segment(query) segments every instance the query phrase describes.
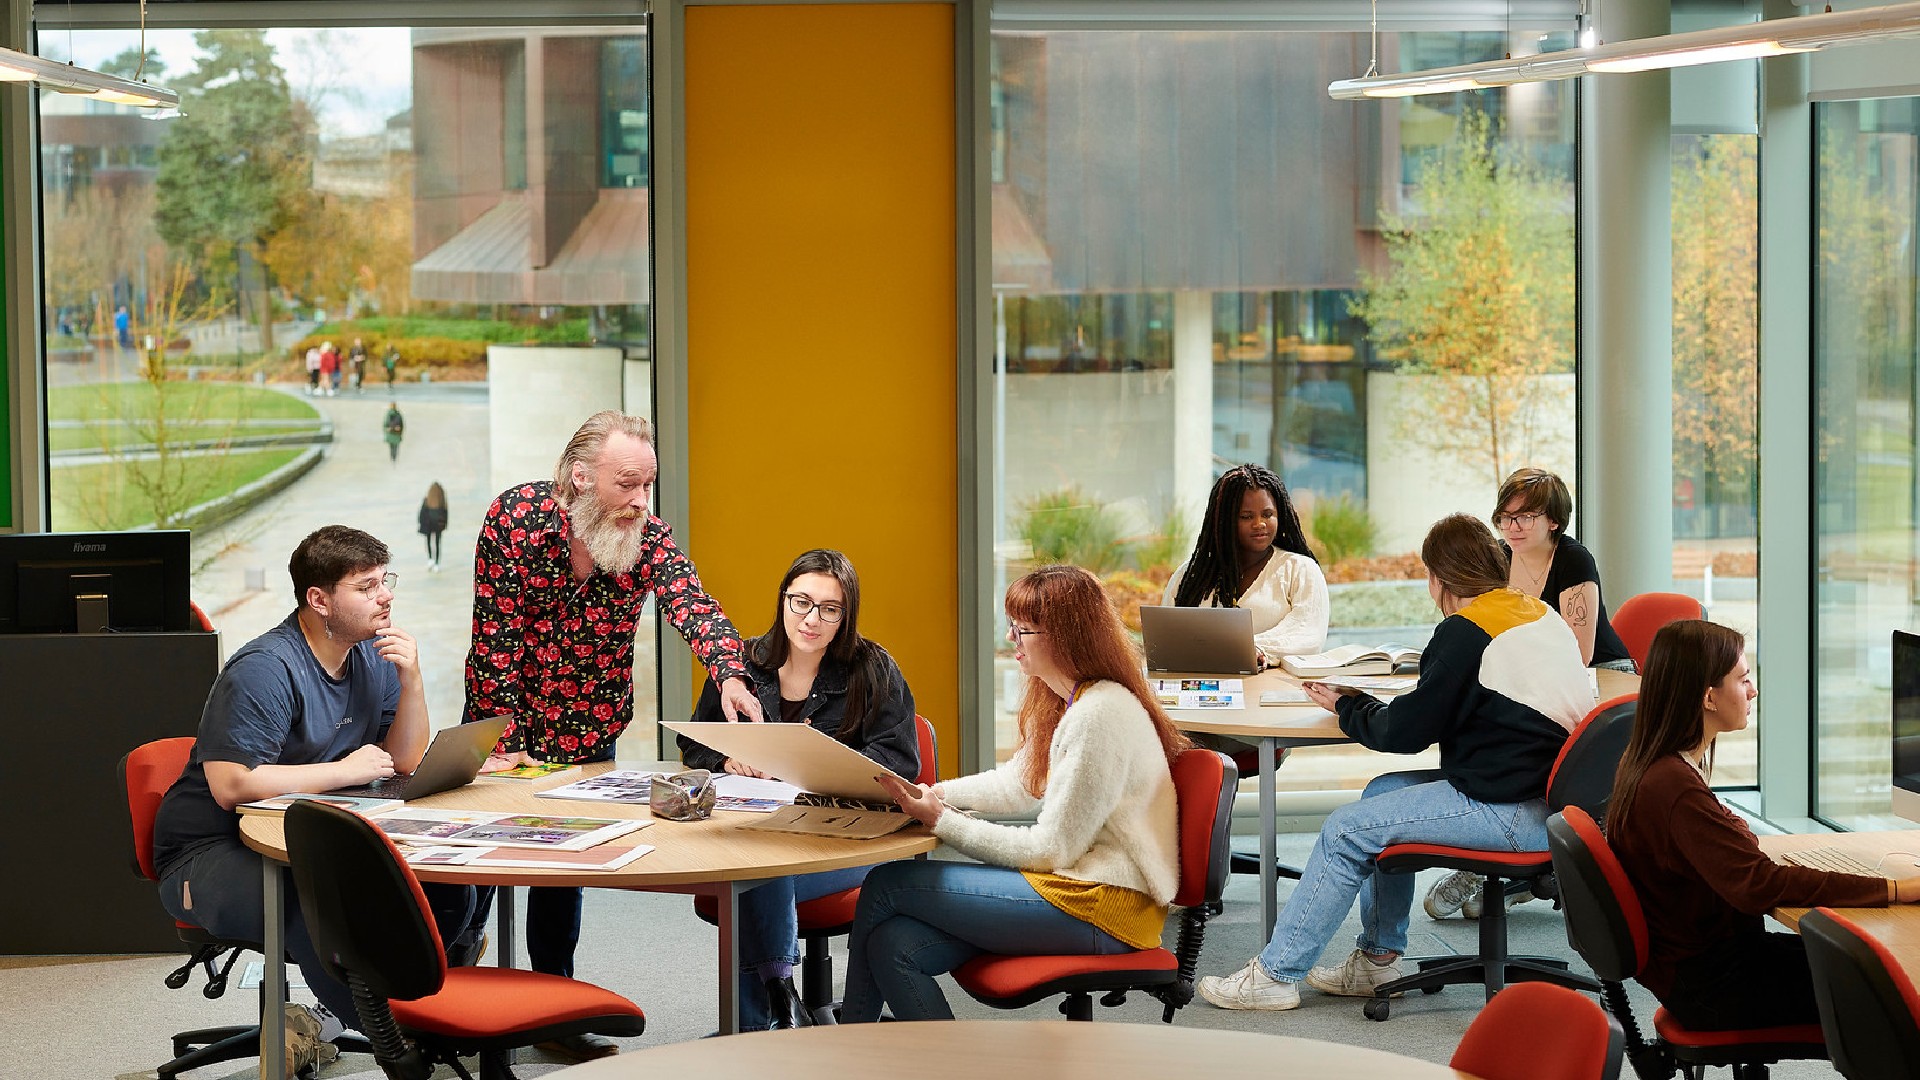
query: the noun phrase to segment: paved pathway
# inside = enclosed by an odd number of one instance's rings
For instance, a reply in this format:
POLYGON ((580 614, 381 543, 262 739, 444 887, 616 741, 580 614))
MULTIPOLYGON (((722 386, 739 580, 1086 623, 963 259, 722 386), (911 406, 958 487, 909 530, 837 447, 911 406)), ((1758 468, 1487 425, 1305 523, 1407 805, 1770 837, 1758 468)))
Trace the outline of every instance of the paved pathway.
MULTIPOLYGON (((481 520, 495 495, 489 476, 489 410, 485 384, 399 384, 389 396, 384 386, 370 386, 367 393, 308 399, 334 422, 335 439, 322 462, 304 478, 226 527, 195 535, 195 558, 203 566, 194 576, 194 596, 221 632, 224 656, 283 619, 294 607, 286 560, 302 538, 320 526, 336 523, 362 528, 385 541, 394 553, 390 568, 399 575, 394 606, 394 623, 419 639, 430 714, 436 728, 459 721, 463 698, 463 667, 470 640, 473 548, 481 520), (443 538, 442 571, 429 574, 416 516, 429 484, 436 480, 447 490, 450 521, 443 538), (381 427, 389 400, 398 403, 407 423, 397 462, 390 462, 381 427), (265 591, 247 589, 248 570, 264 571, 265 591)), ((640 712, 629 750, 638 756, 653 757, 654 661, 650 627, 636 643, 640 712)))

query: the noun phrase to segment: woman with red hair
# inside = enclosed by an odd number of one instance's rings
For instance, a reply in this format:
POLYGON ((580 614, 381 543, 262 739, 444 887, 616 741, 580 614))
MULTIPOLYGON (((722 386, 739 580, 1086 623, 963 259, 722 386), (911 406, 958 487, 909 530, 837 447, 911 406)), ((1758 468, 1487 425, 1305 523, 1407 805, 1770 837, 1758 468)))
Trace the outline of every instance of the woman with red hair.
POLYGON ((1009 761, 994 770, 925 787, 881 777, 903 810, 929 826, 944 843, 980 862, 904 861, 879 866, 865 880, 852 933, 842 1022, 872 1022, 885 1004, 899 1020, 952 1019, 952 1013, 934 978, 985 952, 1015 955, 1069 953, 1110 954, 1158 946, 1178 874, 1177 811, 1169 763, 1188 743, 1159 706, 1143 674, 1143 665, 1116 612, 1093 575, 1078 567, 1049 565, 1010 585, 1005 606, 1016 659, 1026 680, 1019 716, 1020 744, 1009 761), (1035 819, 1032 825, 994 824, 960 810, 1035 819))

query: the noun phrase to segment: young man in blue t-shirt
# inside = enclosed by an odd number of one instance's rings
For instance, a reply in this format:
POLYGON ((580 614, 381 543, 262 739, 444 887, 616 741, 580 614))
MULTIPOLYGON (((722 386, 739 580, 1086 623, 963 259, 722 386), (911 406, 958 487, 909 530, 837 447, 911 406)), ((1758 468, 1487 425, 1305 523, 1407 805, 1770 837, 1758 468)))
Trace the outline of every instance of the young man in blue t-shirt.
MULTIPOLYGON (((356 529, 330 524, 305 537, 288 562, 298 606, 283 622, 238 650, 229 660, 209 694, 189 764, 165 796, 155 821, 154 854, 163 903, 174 916, 222 937, 258 942, 263 938, 262 858, 239 839, 238 804, 294 792, 322 792, 413 771, 423 755, 431 734, 415 640, 391 623, 394 575, 388 573, 389 549, 380 540, 356 529)), ((289 1069, 326 1055, 321 1043, 358 1024, 350 990, 321 968, 288 877, 285 929, 286 949, 298 963, 321 1005, 312 1016, 289 1017, 289 1069)), ((478 928, 467 928, 474 900, 472 887, 427 885, 427 894, 440 926, 477 938, 478 928)), ((450 960, 471 962, 475 941, 449 941, 450 960)))

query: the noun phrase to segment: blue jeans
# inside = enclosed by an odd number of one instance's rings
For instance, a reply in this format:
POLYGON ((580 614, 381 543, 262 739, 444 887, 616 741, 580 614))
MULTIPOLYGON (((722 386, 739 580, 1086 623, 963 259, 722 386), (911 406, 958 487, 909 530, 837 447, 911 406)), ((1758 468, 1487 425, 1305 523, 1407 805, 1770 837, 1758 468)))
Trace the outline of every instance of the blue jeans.
POLYGON ((860 867, 772 879, 741 894, 738 907, 739 1009, 740 1031, 763 1030, 769 1026, 769 1002, 760 968, 773 963, 796 964, 800 961, 796 905, 861 885, 872 867, 860 867))
POLYGON ((1300 981, 1315 963, 1358 895, 1362 919, 1358 948, 1375 956, 1404 953, 1415 882, 1413 873, 1386 874, 1375 869, 1374 859, 1384 848, 1397 843, 1427 843, 1497 851, 1546 851, 1545 799, 1515 804, 1487 804, 1462 795, 1435 770, 1380 775, 1368 784, 1360 800, 1337 809, 1326 820, 1297 885, 1277 919, 1271 939, 1258 958, 1267 975, 1279 981, 1300 981))
MULTIPOLYGON (((220 938, 257 943, 264 941, 263 857, 235 838, 213 842, 175 864, 161 880, 161 903, 175 918, 196 925, 220 938)), ((282 870, 285 951, 298 965, 315 997, 347 1027, 358 1030, 360 1023, 349 987, 325 972, 308 932, 290 870, 282 870)), ((469 923, 475 899, 473 886, 425 884, 421 885, 438 926, 443 928, 444 946, 469 944, 458 937, 469 923)))
POLYGON ((980 955, 1114 954, 1132 951, 1132 947, 1055 907, 1035 891, 1018 870, 974 864, 936 861, 899 861, 876 866, 864 884, 849 945, 849 960, 842 1023, 874 1022, 885 1003, 899 1020, 950 1020, 954 1017, 934 978, 980 955))

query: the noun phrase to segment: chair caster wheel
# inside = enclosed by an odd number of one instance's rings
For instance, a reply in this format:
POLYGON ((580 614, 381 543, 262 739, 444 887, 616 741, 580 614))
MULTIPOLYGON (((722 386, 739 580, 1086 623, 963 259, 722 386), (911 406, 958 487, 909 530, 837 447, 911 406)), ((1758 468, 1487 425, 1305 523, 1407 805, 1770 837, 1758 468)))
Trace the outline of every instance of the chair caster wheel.
POLYGON ((1388 1019, 1390 1014, 1390 1002, 1386 999, 1374 999, 1366 1002, 1363 1008, 1363 1015, 1367 1018, 1374 1021, 1384 1021, 1388 1019))
POLYGON ((182 970, 170 974, 163 980, 167 988, 177 990, 186 984, 190 976, 189 972, 182 970))
POLYGON ((209 999, 217 999, 224 994, 226 987, 226 980, 222 978, 216 978, 209 981, 203 988, 203 996, 209 999))

